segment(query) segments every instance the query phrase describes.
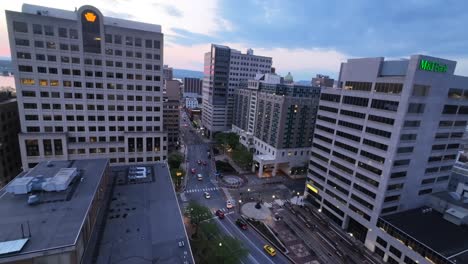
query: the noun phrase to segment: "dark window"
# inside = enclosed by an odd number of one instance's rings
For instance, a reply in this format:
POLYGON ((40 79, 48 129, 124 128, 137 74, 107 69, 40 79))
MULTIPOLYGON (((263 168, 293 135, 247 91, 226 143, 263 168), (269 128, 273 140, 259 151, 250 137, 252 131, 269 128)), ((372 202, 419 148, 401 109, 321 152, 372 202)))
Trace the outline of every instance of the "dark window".
POLYGON ((400 94, 402 90, 403 86, 403 84, 399 83, 376 83, 375 86, 375 92, 382 93, 400 94))
POLYGON ((419 127, 420 125, 420 121, 418 120, 405 120, 404 125, 402 126, 409 128, 419 127))
POLYGON ((392 125, 394 124, 394 119, 390 118, 388 118, 381 116, 369 115, 368 120, 385 124, 392 125))
POLYGON ((371 106, 372 108, 396 112, 398 108, 399 103, 394 101, 382 100, 376 99, 372 99, 371 106))
POLYGON ((341 109, 340 110, 340 114, 343 115, 351 116, 352 117, 364 119, 366 115, 366 114, 358 112, 352 111, 341 109))
POLYGON ((324 100, 334 102, 340 102, 341 97, 340 95, 330 94, 322 93, 320 99, 320 100, 324 100))
POLYGON ((344 96, 343 99, 343 103, 346 104, 354 105, 358 106, 367 107, 369 99, 368 98, 364 98, 351 96, 344 96))
POLYGON ((370 127, 366 127, 366 130, 364 130, 368 133, 373 134, 375 135, 384 137, 389 138, 391 137, 391 132, 386 131, 370 127))
POLYGON ((43 33, 42 29, 42 25, 38 24, 33 24, 33 33, 36 34, 41 34, 43 33))
POLYGON ((53 26, 49 25, 45 25, 44 27, 44 31, 46 36, 54 36, 54 33, 53 26))
POLYGON ((18 46, 29 46, 30 44, 29 40, 27 39, 20 39, 16 38, 15 40, 15 44, 18 46))
POLYGON ((344 89, 349 90, 367 91, 371 91, 372 85, 372 83, 370 82, 362 82, 346 81, 345 84, 344 89))
POLYGON ((66 38, 68 37, 67 31, 68 32, 66 28, 59 28, 59 37, 66 38))
POLYGON ((28 31, 27 23, 23 22, 13 21, 13 28, 15 32, 27 33, 28 31))
POLYGON ((91 10, 84 10, 81 16, 83 40, 83 44, 84 52, 97 53, 101 53, 101 45, 100 22, 100 17, 91 10))
POLYGON ((33 70, 32 66, 26 65, 18 65, 18 68, 20 72, 33 72, 33 70))
POLYGON ((456 105, 445 105, 442 113, 445 114, 456 114, 457 112, 458 106, 456 105))

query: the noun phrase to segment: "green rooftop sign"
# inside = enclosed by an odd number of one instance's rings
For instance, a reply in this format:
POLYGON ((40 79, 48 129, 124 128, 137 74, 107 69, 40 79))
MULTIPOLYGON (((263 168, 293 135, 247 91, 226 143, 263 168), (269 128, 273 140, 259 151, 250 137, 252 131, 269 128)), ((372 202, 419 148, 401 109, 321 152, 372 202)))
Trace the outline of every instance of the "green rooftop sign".
POLYGON ((426 60, 421 59, 420 61, 419 68, 421 70, 435 72, 445 73, 447 70, 447 65, 445 64, 441 64, 437 62, 426 60))

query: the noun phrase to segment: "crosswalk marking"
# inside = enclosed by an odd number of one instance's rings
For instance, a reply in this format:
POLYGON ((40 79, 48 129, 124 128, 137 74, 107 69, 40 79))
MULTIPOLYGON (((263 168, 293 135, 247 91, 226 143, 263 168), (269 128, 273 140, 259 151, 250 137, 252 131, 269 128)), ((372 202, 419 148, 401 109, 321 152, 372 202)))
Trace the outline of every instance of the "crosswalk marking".
POLYGON ((209 188, 202 188, 192 189, 188 189, 184 192, 189 193, 201 192, 214 191, 220 189, 217 187, 211 187, 209 188))

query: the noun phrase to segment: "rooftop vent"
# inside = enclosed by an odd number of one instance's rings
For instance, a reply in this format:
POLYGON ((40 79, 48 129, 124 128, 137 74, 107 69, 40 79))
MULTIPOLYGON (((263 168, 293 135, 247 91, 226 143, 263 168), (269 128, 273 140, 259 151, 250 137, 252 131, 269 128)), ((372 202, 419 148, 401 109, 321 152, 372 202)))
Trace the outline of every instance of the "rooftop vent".
POLYGON ((62 191, 67 189, 70 184, 78 174, 77 168, 62 168, 52 177, 43 177, 42 175, 32 176, 17 177, 7 186, 6 191, 10 193, 19 194, 26 194, 32 191, 62 191))

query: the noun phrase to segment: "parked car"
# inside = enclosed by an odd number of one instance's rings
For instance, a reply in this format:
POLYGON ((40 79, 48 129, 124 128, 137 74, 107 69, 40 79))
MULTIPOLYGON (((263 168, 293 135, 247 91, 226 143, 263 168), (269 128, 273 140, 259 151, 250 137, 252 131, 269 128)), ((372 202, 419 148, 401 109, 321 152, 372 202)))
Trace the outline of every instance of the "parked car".
POLYGON ((226 203, 226 208, 230 209, 233 208, 233 205, 231 201, 229 199, 226 203))
POLYGON ((206 199, 210 199, 211 197, 209 193, 208 192, 204 192, 204 196, 206 199))
POLYGON ((224 211, 223 213, 221 210, 217 210, 215 214, 217 216, 221 219, 224 219, 225 217, 224 211))
POLYGON ((263 247, 266 252, 271 256, 275 256, 276 254, 276 250, 271 246, 267 244, 268 245, 264 245, 264 247, 263 247))
POLYGON ((246 230, 247 230, 247 224, 242 219, 238 218, 236 221, 236 223, 241 229, 246 230))

